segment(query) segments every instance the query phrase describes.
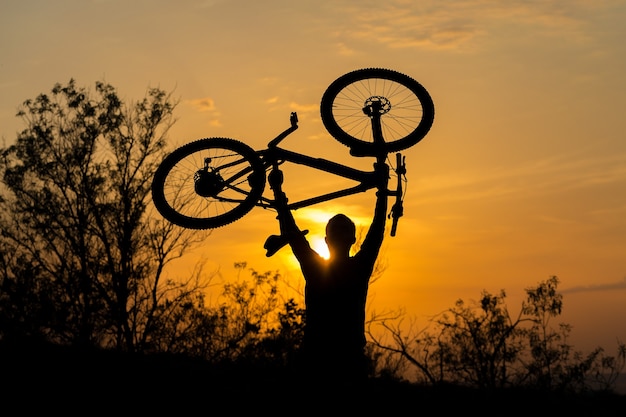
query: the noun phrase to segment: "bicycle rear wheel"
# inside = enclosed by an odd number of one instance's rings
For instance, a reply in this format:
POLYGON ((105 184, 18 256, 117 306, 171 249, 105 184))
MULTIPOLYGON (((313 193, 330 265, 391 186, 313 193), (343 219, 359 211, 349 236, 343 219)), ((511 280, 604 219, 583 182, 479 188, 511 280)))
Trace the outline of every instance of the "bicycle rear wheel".
POLYGON ((322 122, 330 134, 341 143, 353 149, 372 155, 376 154, 370 117, 367 113, 373 108, 372 103, 376 102, 380 118, 386 152, 393 152, 408 148, 421 140, 429 132, 434 120, 434 104, 428 92, 419 82, 408 76, 392 70, 379 68, 367 68, 350 72, 340 77, 329 86, 322 97, 320 108, 322 122))
POLYGON ((162 216, 174 224, 191 229, 207 229, 220 227, 233 222, 248 213, 259 200, 264 190, 266 178, 264 168, 260 159, 254 150, 243 142, 226 138, 205 138, 187 144, 175 150, 165 158, 156 171, 152 183, 152 198, 156 208, 162 216))

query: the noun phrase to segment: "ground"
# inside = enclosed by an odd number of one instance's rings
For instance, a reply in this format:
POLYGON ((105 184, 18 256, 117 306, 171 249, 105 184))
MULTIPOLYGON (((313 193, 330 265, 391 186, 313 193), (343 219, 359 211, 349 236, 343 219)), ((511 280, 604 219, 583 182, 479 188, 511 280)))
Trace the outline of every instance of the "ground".
POLYGON ((8 346, 3 343, 0 347, 0 373, 2 380, 2 404, 12 410, 14 415, 61 412, 65 415, 122 413, 126 415, 201 413, 217 410, 235 415, 270 412, 274 415, 307 415, 320 412, 333 415, 342 412, 376 416, 397 413, 450 415, 473 412, 486 416, 553 416, 566 414, 623 417, 626 413, 626 396, 613 393, 566 394, 509 389, 495 392, 489 392, 457 386, 421 386, 395 380, 372 379, 364 387, 340 386, 329 381, 313 381, 306 386, 286 374, 261 368, 210 365, 201 361, 167 355, 147 356, 98 351, 91 351, 45 346, 8 346))

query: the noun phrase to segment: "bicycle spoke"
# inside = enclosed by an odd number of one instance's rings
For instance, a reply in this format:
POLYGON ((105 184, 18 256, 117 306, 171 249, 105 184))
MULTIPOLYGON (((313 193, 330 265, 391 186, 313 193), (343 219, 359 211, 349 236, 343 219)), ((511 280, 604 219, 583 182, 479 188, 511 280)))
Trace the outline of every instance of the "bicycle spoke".
POLYGON ((197 141, 181 148, 170 156, 171 161, 164 161, 162 172, 158 170, 153 183, 153 199, 160 212, 171 221, 185 227, 194 228, 207 228, 218 227, 236 220, 252 208, 262 194, 265 182, 265 172, 257 155, 251 148, 241 142, 224 138, 210 138, 197 141))
POLYGON ((372 68, 354 71, 341 77, 329 86, 322 99, 321 109, 322 121, 329 132, 340 142, 350 147, 373 146, 374 138, 371 115, 375 112, 379 115, 383 138, 387 145, 387 151, 400 150, 412 145, 421 139, 431 127, 435 109, 427 92, 418 82, 403 74, 390 70, 372 68))

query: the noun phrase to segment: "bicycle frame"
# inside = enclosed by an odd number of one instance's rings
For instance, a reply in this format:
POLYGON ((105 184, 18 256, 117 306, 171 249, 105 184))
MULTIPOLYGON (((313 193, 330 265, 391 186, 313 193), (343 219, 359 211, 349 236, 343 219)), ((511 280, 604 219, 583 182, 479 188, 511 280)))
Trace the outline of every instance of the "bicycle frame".
MULTIPOLYGON (((267 167, 270 168, 276 163, 279 165, 286 162, 302 165, 358 182, 358 185, 299 201, 287 204, 290 209, 294 210, 338 198, 347 196, 366 191, 375 187, 375 176, 374 172, 363 171, 339 164, 325 159, 312 157, 276 147, 276 148, 259 151, 261 157, 267 167)), ((266 202, 271 208, 274 201, 263 196, 259 205, 264 206, 266 202)))
MULTIPOLYGON (((298 128, 297 121, 297 115, 294 111, 290 116, 291 126, 268 143, 268 148, 257 152, 267 170, 274 166, 287 162, 305 166, 339 176, 360 183, 353 187, 349 187, 336 191, 288 204, 288 207, 293 210, 332 200, 338 198, 348 196, 369 190, 376 187, 376 174, 372 171, 366 171, 357 169, 322 158, 317 158, 278 147, 279 143, 298 128)), ((273 199, 262 197, 261 202, 257 205, 273 207, 273 199)), ((386 153, 377 155, 377 162, 383 162, 386 158, 386 153)), ((387 190, 390 196, 396 195, 395 191, 387 190)))
MULTIPOLYGON (((301 165, 315 169, 357 182, 357 185, 298 201, 288 203, 288 208, 293 210, 367 191, 376 187, 377 177, 375 171, 365 171, 334 162, 326 159, 313 157, 279 147, 279 143, 298 128, 297 121, 297 115, 294 111, 290 116, 291 126, 268 143, 268 149, 257 151, 267 171, 285 162, 301 165)), ((398 181, 396 190, 387 190, 388 196, 396 196, 396 203, 392 209, 392 214, 394 221, 392 232, 394 236, 398 217, 402 215, 401 203, 402 189, 401 176, 406 173, 403 157, 397 152, 397 166, 395 170, 398 175, 398 181)), ((274 200, 262 196, 257 205, 263 207, 274 207, 274 200)), ((384 163, 388 154, 383 150, 376 155, 377 163, 384 163)), ((380 132, 380 128, 376 129, 376 125, 380 126, 379 120, 373 119, 373 128, 375 132, 380 132)), ((383 136, 379 133, 374 135, 381 141, 383 136)))

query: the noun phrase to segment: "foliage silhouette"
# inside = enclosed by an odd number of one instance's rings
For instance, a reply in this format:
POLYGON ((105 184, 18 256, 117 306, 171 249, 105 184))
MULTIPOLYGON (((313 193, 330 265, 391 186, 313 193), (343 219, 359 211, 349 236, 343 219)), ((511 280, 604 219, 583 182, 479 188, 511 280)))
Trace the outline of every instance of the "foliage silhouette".
POLYGON ((387 359, 387 363, 393 363, 394 367, 390 372, 399 378, 411 368, 417 381, 435 384, 454 383, 486 390, 522 387, 550 391, 584 392, 591 390, 610 390, 624 367, 626 356, 626 344, 618 342, 616 356, 605 355, 603 348, 597 348, 586 355, 573 350, 567 339, 572 327, 566 324, 559 324, 556 330, 551 326, 551 320, 561 314, 563 305, 562 296, 557 290, 558 278, 552 277, 526 290, 527 296, 517 317, 511 316, 505 303, 505 291, 495 296, 483 290, 479 301, 468 305, 462 300, 458 300, 454 306, 431 320, 432 327, 419 330, 402 328, 401 319, 373 318, 370 322, 369 335, 376 348, 396 357, 395 362, 387 359), (384 329, 383 336, 373 330, 379 325, 384 329))
POLYGON ((0 201, 1 272, 0 317, 3 337, 33 336, 60 343, 111 347, 131 351, 146 350, 152 344, 155 331, 174 309, 189 297, 195 283, 175 284, 164 280, 163 267, 201 237, 175 228, 170 224, 149 217, 149 186, 152 173, 164 155, 167 131, 174 122, 173 113, 176 104, 168 93, 151 87, 142 100, 126 106, 111 85, 97 81, 94 93, 70 80, 66 85, 56 84, 50 94, 42 94, 23 103, 17 115, 25 122, 26 128, 18 134, 14 144, 0 150, 0 170, 3 186, 0 201), (174 292, 178 293, 166 303, 161 298, 174 292))

